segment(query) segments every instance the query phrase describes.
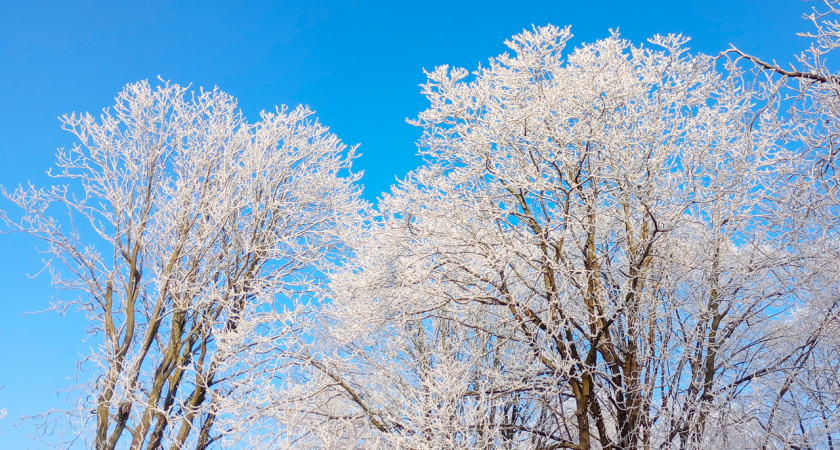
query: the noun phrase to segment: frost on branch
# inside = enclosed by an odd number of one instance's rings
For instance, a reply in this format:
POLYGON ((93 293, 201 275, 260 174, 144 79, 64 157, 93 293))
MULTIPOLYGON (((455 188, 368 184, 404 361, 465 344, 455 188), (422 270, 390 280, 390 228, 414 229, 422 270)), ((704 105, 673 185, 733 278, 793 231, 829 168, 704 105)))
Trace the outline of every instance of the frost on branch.
MULTIPOLYGON (((422 90, 431 105, 411 122, 424 130, 419 149, 427 161, 381 200, 373 216, 359 200, 348 166, 353 155, 302 109, 277 111, 251 126, 238 114, 231 98, 217 91, 192 94, 177 86, 129 85, 99 121, 88 115, 65 117, 65 126, 81 140, 80 146, 60 153, 57 175, 69 184, 48 190, 22 189, 7 194, 26 214, 8 225, 42 238, 70 274, 53 273, 58 287, 79 290, 99 346, 87 360, 96 375, 80 400, 81 435, 100 448, 131 446, 279 448, 613 448, 833 448, 840 437, 840 324, 840 267, 836 157, 836 79, 814 60, 791 99, 783 94, 796 74, 743 55, 762 70, 745 72, 743 61, 692 54, 681 35, 657 36, 637 47, 617 35, 567 51, 571 31, 550 26, 523 32, 506 42, 512 50, 473 72, 444 65, 430 72, 422 90), (52 219, 55 206, 68 211, 72 221, 52 219)), ((818 44, 830 49, 836 26, 815 19, 818 44)))
POLYGON ((8 227, 34 235, 46 243, 55 286, 80 293, 78 300, 56 305, 57 310, 76 304, 88 314, 94 348, 85 361, 77 411, 46 414, 47 426, 62 416, 69 420, 62 427, 95 448, 204 448, 219 441, 230 445, 246 439, 270 397, 277 355, 293 331, 287 307, 310 296, 323 280, 323 269, 343 253, 339 230, 358 221, 354 217, 362 208, 349 166, 354 154, 312 118, 306 107, 265 112, 257 123, 248 123, 236 107, 235 99, 219 90, 194 92, 169 82, 156 87, 144 82, 128 85, 101 116, 71 114, 62 118, 64 129, 76 135, 79 144, 58 154, 57 170, 51 174, 63 183, 50 189, 22 188, 3 193, 20 207, 24 216, 17 221, 2 215, 8 227))
POLYGON ((432 71, 422 88, 431 105, 413 123, 425 129, 419 150, 428 160, 379 203, 379 218, 353 249, 357 257, 332 279, 334 301, 315 321, 311 347, 290 366, 280 432, 288 444, 328 448, 754 448, 766 445, 813 445, 837 437, 836 386, 819 397, 803 389, 790 393, 800 377, 816 377, 831 365, 829 337, 836 329, 838 283, 835 261, 823 254, 828 237, 805 237, 796 225, 794 201, 813 188, 802 178, 788 178, 791 169, 808 163, 777 144, 784 138, 777 119, 778 91, 760 91, 734 64, 719 72, 714 58, 688 53, 682 36, 655 36, 648 46, 635 47, 617 35, 563 53, 570 31, 550 26, 524 32, 507 42, 514 54, 500 56, 473 73, 444 66, 432 71), (791 416, 795 406, 809 408, 791 416))

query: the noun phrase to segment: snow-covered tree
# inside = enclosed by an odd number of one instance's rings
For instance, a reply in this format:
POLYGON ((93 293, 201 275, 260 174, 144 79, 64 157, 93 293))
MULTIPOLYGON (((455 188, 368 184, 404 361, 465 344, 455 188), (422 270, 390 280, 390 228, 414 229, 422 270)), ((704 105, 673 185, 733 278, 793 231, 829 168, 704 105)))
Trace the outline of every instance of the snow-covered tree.
POLYGON ((24 211, 18 220, 3 214, 7 227, 36 236, 47 244, 48 262, 56 287, 80 292, 78 299, 57 304, 56 310, 76 305, 87 312, 94 349, 84 362, 78 410, 69 412, 69 431, 95 448, 205 448, 217 441, 234 443, 247 436, 254 412, 241 406, 244 399, 259 408, 257 396, 271 389, 276 355, 289 326, 287 305, 311 293, 323 280, 322 265, 340 255, 342 247, 337 231, 362 208, 350 169, 353 152, 314 120, 306 107, 264 112, 257 123, 248 123, 237 108, 234 98, 218 90, 194 92, 170 82, 154 87, 142 82, 128 85, 116 98, 116 104, 97 118, 88 114, 64 116, 63 125, 78 138, 78 145, 59 152, 55 176, 65 184, 46 190, 26 186, 4 194, 24 211))
POLYGON ((429 72, 423 91, 431 105, 411 122, 424 130, 419 149, 427 161, 381 199, 372 216, 358 197, 349 168, 353 155, 301 108, 264 114, 256 125, 245 123, 230 97, 218 91, 194 93, 175 85, 130 84, 99 120, 87 115, 63 118, 81 144, 59 154, 58 174, 70 183, 47 191, 24 187, 6 195, 26 212, 17 221, 3 215, 6 225, 44 239, 51 255, 56 285, 83 293, 74 303, 87 311, 98 346, 86 361, 96 374, 83 389, 76 418, 96 447, 206 447, 214 443, 249 448, 684 448, 833 448, 840 437, 840 187, 837 169, 838 76, 825 67, 824 55, 838 46, 840 26, 815 13, 814 47, 800 59, 802 69, 784 69, 734 49, 715 57, 690 53, 684 36, 657 36, 639 47, 616 35, 566 52, 570 29, 547 26, 523 32, 506 43, 511 50, 474 71, 444 66, 429 72), (52 219, 56 206, 69 211, 68 220, 52 219))
POLYGON ((787 151, 785 164, 780 171, 782 179, 792 184, 796 194, 778 198, 786 207, 778 208, 772 222, 785 233, 778 234, 778 239, 802 256, 802 272, 811 276, 799 279, 797 294, 804 299, 795 321, 801 338, 787 345, 803 345, 801 356, 795 360, 795 370, 778 371, 777 389, 766 392, 768 407, 757 419, 761 429, 761 438, 756 445, 795 448, 836 448, 840 439, 840 358, 837 336, 840 332, 840 295, 837 263, 840 259, 838 236, 840 229, 840 173, 838 169, 838 144, 840 140, 840 74, 832 61, 840 47, 840 1, 825 0, 804 17, 812 27, 811 31, 799 34, 811 40, 809 48, 798 56, 795 64, 780 65, 743 52, 734 46, 721 55, 751 66, 783 88, 784 107, 779 118, 787 151))
MULTIPOLYGON (((356 246, 356 260, 333 278, 333 305, 321 311, 307 348, 288 369, 290 384, 278 417, 285 440, 323 447, 466 448, 752 448, 767 445, 800 445, 802 430, 775 437, 767 426, 789 416, 780 393, 815 364, 825 369, 832 344, 825 340, 836 327, 836 273, 815 239, 793 218, 813 187, 807 179, 790 176, 808 162, 781 143, 788 126, 778 117, 779 86, 766 77, 753 82, 734 65, 688 52, 682 36, 656 36, 648 46, 636 47, 616 35, 563 54, 570 30, 549 26, 520 33, 507 43, 514 55, 501 55, 474 72, 442 66, 431 72, 423 90, 432 105, 412 123, 425 128, 420 148, 427 161, 380 201, 380 217, 356 246)), ((837 404, 828 390, 811 391, 810 404, 837 404)), ((822 432, 837 433, 837 423, 822 419, 822 432)))

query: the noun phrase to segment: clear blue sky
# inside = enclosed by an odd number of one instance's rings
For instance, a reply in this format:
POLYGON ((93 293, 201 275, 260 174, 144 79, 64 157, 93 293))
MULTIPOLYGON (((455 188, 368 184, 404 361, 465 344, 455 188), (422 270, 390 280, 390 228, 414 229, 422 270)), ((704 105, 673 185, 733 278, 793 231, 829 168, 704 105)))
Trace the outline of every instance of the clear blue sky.
MULTIPOLYGON (((732 43, 763 58, 787 62, 808 43, 794 33, 810 29, 800 16, 818 3, 795 0, 617 1, 491 1, 237 2, 5 1, 0 16, 0 183, 8 188, 30 181, 43 186, 57 147, 73 145, 71 134, 61 131, 57 117, 67 112, 98 111, 113 104, 113 98, 125 83, 161 76, 177 83, 208 87, 217 86, 236 97, 247 117, 256 119, 258 112, 282 104, 307 104, 346 144, 361 144, 356 169, 364 170, 365 195, 371 200, 420 162, 413 146, 421 131, 404 123, 426 106, 417 86, 424 81, 423 71, 445 63, 471 69, 506 50, 502 41, 532 25, 572 25, 573 45, 608 36, 611 27, 636 44, 656 33, 682 33, 692 37, 692 50, 714 55, 732 43)), ((0 422, 0 448, 42 448, 38 442, 25 439, 33 430, 31 422, 13 428, 19 417, 65 406, 57 390, 71 383, 79 356, 98 341, 83 342, 85 322, 80 314, 22 314, 47 308, 52 295, 48 275, 30 279, 42 266, 35 241, 16 235, 0 235, 0 387, 0 408, 7 408, 10 416, 0 422)), ((8 202, 0 201, 0 210, 9 208, 8 202)))

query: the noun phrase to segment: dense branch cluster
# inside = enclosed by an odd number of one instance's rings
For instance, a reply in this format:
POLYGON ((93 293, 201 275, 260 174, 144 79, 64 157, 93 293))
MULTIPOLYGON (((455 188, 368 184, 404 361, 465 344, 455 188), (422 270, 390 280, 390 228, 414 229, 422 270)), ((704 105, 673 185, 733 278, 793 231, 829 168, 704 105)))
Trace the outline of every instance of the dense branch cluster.
POLYGON ((833 358, 816 357, 818 352, 833 353, 828 338, 837 332, 835 234, 801 210, 821 188, 801 150, 777 145, 782 135, 777 94, 750 90, 736 65, 721 75, 710 57, 688 55, 679 36, 655 37, 650 43, 663 50, 634 47, 616 36, 562 54, 569 30, 549 27, 521 34, 508 43, 516 56, 503 55, 475 73, 440 66, 423 89, 431 104, 413 123, 426 129, 420 147, 428 162, 379 203, 381 217, 357 249, 357 264, 334 275, 334 306, 323 315, 332 324, 318 341, 343 343, 320 357, 316 368, 328 376, 322 395, 295 399, 295 411, 304 410, 312 421, 288 430, 308 446, 366 445, 371 441, 398 448, 746 448, 797 444, 807 447, 836 437, 837 368, 833 358))
POLYGON ((129 84, 117 98, 117 105, 97 120, 89 114, 65 116, 63 125, 79 139, 80 145, 59 153, 59 178, 81 181, 82 192, 73 193, 67 185, 46 190, 20 188, 6 195, 26 212, 17 223, 6 223, 43 239, 49 246, 47 251, 70 271, 70 275, 53 271, 56 286, 86 293, 78 302, 89 314, 92 333, 102 337, 99 346, 85 361, 95 372, 80 401, 80 421, 91 427, 91 439, 98 448, 117 448, 122 441, 130 441, 132 447, 204 448, 228 433, 238 433, 249 424, 240 403, 271 383, 275 356, 290 321, 277 300, 297 298, 317 285, 324 262, 338 256, 341 247, 335 230, 361 207, 353 176, 345 175, 352 157, 334 135, 308 118, 307 108, 264 113, 259 123, 247 124, 230 96, 216 90, 193 94, 172 83, 154 89, 147 83, 129 84), (75 220, 62 224, 47 213, 62 206, 75 220), (81 237, 94 235, 95 246, 81 237))
POLYGON ((733 48, 716 58, 689 53, 681 36, 658 36, 637 47, 616 35, 566 52, 570 29, 549 26, 526 31, 506 43, 512 50, 473 72, 444 66, 431 71, 422 88, 431 105, 411 122, 424 130, 419 147, 426 160, 371 208, 360 200, 349 165, 354 156, 301 108, 267 113, 253 126, 240 117, 232 98, 218 91, 194 93, 175 85, 130 84, 101 118, 71 115, 63 120, 81 144, 59 154, 60 177, 79 182, 81 194, 68 185, 47 191, 24 187, 6 195, 26 212, 19 221, 3 216, 7 226, 42 238, 71 275, 53 274, 58 287, 78 290, 100 345, 86 360, 96 375, 83 388, 73 433, 99 448, 204 448, 214 444, 247 448, 476 448, 581 449, 834 448, 840 444, 840 181, 837 166, 840 107, 839 77, 824 66, 824 55, 839 45, 840 25, 815 12, 814 46, 799 58, 802 69, 785 69, 733 48), (59 204, 75 221, 59 222, 48 213, 59 204))

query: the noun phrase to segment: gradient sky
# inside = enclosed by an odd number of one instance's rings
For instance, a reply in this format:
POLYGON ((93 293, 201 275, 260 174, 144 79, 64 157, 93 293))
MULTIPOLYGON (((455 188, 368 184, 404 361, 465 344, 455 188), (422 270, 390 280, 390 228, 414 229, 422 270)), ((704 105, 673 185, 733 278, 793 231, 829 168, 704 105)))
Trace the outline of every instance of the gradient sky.
MULTIPOLYGON (((196 2, 154 1, 16 2, 4 0, 0 15, 0 183, 8 189, 30 181, 41 187, 51 183, 44 173, 52 164, 56 148, 73 146, 72 135, 61 130, 57 117, 69 112, 96 112, 113 104, 113 99, 126 83, 162 77, 176 83, 220 88, 236 97, 247 118, 257 119, 259 111, 281 104, 307 104, 317 112, 317 117, 347 144, 361 144, 355 169, 364 171, 365 196, 372 200, 421 162, 414 145, 421 131, 405 123, 427 105, 417 86, 425 80, 423 71, 445 63, 470 69, 505 51, 504 40, 532 25, 572 25, 572 46, 609 36, 609 29, 619 29, 622 36, 638 44, 654 34, 681 33, 692 37, 691 50, 715 55, 731 43, 765 59, 787 63, 809 43, 794 34, 811 29, 801 15, 820 3, 794 0, 618 1, 546 1, 304 2, 300 1, 196 2)), ((23 314, 48 308, 53 294, 47 273, 31 279, 43 266, 35 240, 22 235, 0 235, 0 387, 0 409, 7 408, 9 415, 0 422, 0 448, 43 448, 39 442, 25 438, 35 430, 31 420, 15 427, 20 417, 66 406, 59 389, 73 382, 78 356, 99 343, 95 338, 85 341, 85 318, 79 314, 23 314)), ((0 199, 0 209, 9 209, 9 202, 0 199)))

